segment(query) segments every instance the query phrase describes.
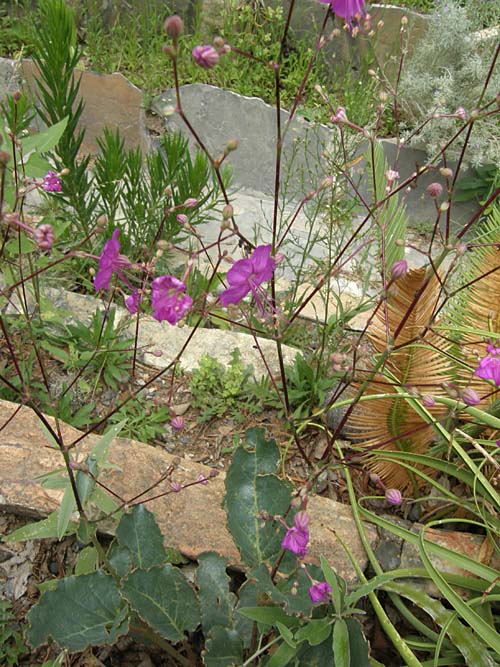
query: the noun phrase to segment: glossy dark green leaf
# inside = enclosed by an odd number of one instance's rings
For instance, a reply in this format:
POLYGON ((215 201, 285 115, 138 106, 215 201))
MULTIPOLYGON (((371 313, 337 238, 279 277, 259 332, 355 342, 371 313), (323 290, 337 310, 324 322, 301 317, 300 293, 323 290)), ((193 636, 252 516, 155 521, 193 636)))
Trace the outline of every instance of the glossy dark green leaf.
POLYGON ((113 644, 119 636, 128 633, 128 608, 120 595, 117 584, 113 578, 100 570, 88 575, 67 577, 58 581, 56 589, 45 592, 38 603, 28 612, 29 629, 27 635, 30 646, 35 647, 47 642, 50 637, 61 646, 71 651, 81 651, 89 645, 113 644))
POLYGON ((144 570, 165 563, 166 555, 163 545, 163 537, 157 524, 153 514, 142 505, 135 505, 131 512, 123 515, 116 531, 116 537, 119 545, 127 548, 131 552, 133 565, 144 570))
POLYGON ((200 604, 193 589, 188 583, 178 568, 167 564, 161 567, 154 567, 148 570, 135 570, 123 581, 123 594, 135 612, 160 635, 170 641, 181 641, 184 637, 184 631, 194 631, 201 621, 200 604))
POLYGON ((203 631, 208 634, 213 626, 221 626, 227 628, 233 628, 233 613, 237 600, 235 595, 229 591, 230 579, 226 573, 227 563, 226 559, 214 552, 208 552, 201 555, 198 560, 199 564, 197 569, 196 580, 198 585, 201 608, 203 631))

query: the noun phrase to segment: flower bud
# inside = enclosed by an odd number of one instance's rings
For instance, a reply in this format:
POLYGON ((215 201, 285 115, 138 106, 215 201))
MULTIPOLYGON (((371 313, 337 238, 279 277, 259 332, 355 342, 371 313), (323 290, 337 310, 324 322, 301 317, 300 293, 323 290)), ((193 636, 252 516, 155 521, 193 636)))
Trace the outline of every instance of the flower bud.
POLYGON ((433 198, 437 198, 438 197, 442 194, 443 188, 441 184, 437 182, 433 182, 428 185, 427 190, 428 195, 433 198))
POLYGON ((198 203, 197 199, 193 198, 189 198, 184 201, 183 206, 186 208, 195 208, 198 204, 198 203))
POLYGON ((430 395, 427 395, 423 397, 422 401, 423 405, 427 408, 430 408, 435 406, 435 402, 434 398, 430 395))
POLYGON ((327 176, 321 181, 319 186, 318 189, 320 191, 328 189, 332 186, 334 181, 333 176, 327 176))
POLYGON ((51 224, 41 224, 33 233, 33 237, 38 247, 44 250, 49 250, 52 248, 55 238, 53 230, 51 224))
POLYGON ((188 219, 187 215, 183 214, 178 214, 176 217, 178 223, 182 225, 184 225, 188 223, 188 219))
POLYGON ((385 497, 388 504, 392 506, 397 506, 401 505, 402 501, 402 494, 398 489, 392 488, 386 490, 385 497))
POLYGON ((163 250, 168 250, 170 247, 170 243, 167 241, 163 239, 160 239, 156 244, 158 249, 163 250))
POLYGON ((444 167, 439 170, 441 175, 446 178, 450 178, 453 176, 453 172, 450 168, 444 167))
POLYGON ((213 45, 217 48, 222 48, 225 46, 225 42, 224 38, 220 36, 216 36, 213 40, 213 45))
POLYGON ((181 17, 175 14, 167 18, 164 23, 164 30, 169 37, 175 41, 182 34, 184 29, 184 25, 181 17))
POLYGON ((226 145, 225 153, 229 153, 237 149, 239 145, 239 140, 237 139, 230 139, 226 145))
POLYGON ((395 262, 394 263, 391 268, 391 277, 393 280, 397 280, 405 276, 408 271, 408 264, 406 260, 402 259, 395 262))
POLYGON ((228 220, 232 218, 234 214, 234 210, 231 204, 226 204, 222 210, 222 214, 223 220, 228 220))
POLYGON ((455 113, 455 115, 463 121, 465 122, 467 117, 465 109, 462 107, 458 107, 455 113))
POLYGON ((180 416, 176 415, 171 420, 170 424, 172 428, 179 431, 183 429, 185 425, 184 419, 180 416))
POLYGON ((0 151, 0 169, 5 168, 10 159, 10 154, 4 151, 0 151))
POLYGON ((177 57, 178 53, 177 49, 175 46, 168 44, 164 44, 162 48, 163 53, 164 53, 170 58, 173 60, 177 57))
POLYGON ((480 404, 481 400, 477 393, 469 387, 464 389, 461 395, 462 401, 468 406, 474 406, 480 404))

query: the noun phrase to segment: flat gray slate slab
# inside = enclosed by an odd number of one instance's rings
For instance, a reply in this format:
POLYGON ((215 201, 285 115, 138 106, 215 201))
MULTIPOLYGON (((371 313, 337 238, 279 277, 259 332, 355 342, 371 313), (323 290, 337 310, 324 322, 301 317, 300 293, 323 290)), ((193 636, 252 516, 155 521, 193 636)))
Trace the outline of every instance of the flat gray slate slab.
MULTIPOLYGON (((276 110, 259 98, 244 96, 206 84, 193 83, 181 87, 181 103, 188 120, 214 157, 221 156, 229 140, 238 139, 240 143, 238 149, 231 153, 225 162, 232 167, 234 183, 259 191, 268 196, 274 193, 276 144, 276 110)), ((299 197, 316 186, 325 175, 321 155, 324 148, 328 145, 331 131, 325 126, 310 123, 297 115, 292 120, 283 141, 283 173, 289 176, 287 195, 299 197), (289 166, 293 156, 293 169, 289 166)), ((168 131, 181 130, 189 139, 192 146, 196 145, 183 120, 175 110, 176 102, 174 89, 169 89, 153 99, 152 110, 165 118, 165 126, 168 131)), ((282 129, 290 116, 288 111, 281 111, 282 129)))
MULTIPOLYGON (((57 509, 62 497, 62 491, 44 489, 36 477, 60 467, 62 463, 62 455, 50 443, 35 413, 29 408, 0 400, 0 509, 42 517, 57 509)), ((241 566, 239 553, 226 527, 226 516, 222 506, 225 490, 224 482, 225 476, 221 473, 206 485, 195 485, 178 493, 173 493, 147 503, 148 509, 154 512, 167 546, 173 547, 194 560, 204 551, 216 551, 226 557, 232 565, 241 566)), ((130 500, 151 486, 170 466, 175 465, 172 481, 184 483, 196 480, 201 473, 208 478, 211 468, 183 459, 179 460, 160 449, 124 438, 115 438, 110 445, 108 460, 119 469, 104 471, 99 479, 122 498, 130 500)), ((356 579, 356 574, 343 548, 330 529, 334 529, 343 541, 348 544, 361 568, 365 569, 367 562, 365 553, 354 525, 350 507, 325 498, 312 496, 308 505, 311 521, 310 560, 317 561, 322 554, 341 576, 352 582, 356 579)), ((88 435, 78 447, 78 460, 82 461, 99 439, 97 435, 88 435)), ((82 434, 76 429, 59 421, 65 445, 69 445, 82 434)), ((366 525, 367 536, 373 548, 379 540, 374 526, 366 525)), ((169 483, 165 482, 144 496, 145 500, 169 489, 169 483)), ((47 417, 50 423, 54 424, 52 417, 47 417)))

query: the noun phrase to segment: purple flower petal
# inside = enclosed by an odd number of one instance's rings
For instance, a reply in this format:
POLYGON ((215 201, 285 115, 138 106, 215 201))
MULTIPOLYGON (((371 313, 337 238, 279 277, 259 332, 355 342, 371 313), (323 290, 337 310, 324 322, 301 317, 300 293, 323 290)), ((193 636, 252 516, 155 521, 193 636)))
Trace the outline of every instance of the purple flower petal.
POLYGON ((327 602, 329 601, 332 590, 331 586, 325 582, 315 582, 309 589, 309 594, 310 598, 313 603, 322 602, 327 602))

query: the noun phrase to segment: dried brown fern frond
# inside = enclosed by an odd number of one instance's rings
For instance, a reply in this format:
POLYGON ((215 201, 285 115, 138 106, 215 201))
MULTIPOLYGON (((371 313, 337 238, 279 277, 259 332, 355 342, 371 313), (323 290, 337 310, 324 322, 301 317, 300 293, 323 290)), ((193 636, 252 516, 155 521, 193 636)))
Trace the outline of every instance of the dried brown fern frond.
MULTIPOLYGON (((442 337, 429 328, 432 323, 436 306, 440 299, 440 283, 435 275, 429 276, 424 268, 409 272, 391 287, 386 304, 379 309, 369 330, 369 337, 375 352, 373 370, 376 366, 376 359, 386 352, 388 356, 382 368, 375 373, 369 369, 353 383, 353 390, 359 390, 364 380, 370 378, 363 395, 392 394, 388 397, 359 403, 354 410, 346 425, 346 435, 362 447, 371 449, 366 456, 366 464, 380 476, 386 485, 405 491, 412 487, 412 481, 406 469, 397 464, 377 459, 377 450, 388 450, 426 452, 434 437, 433 427, 423 421, 407 402, 398 396, 396 387, 416 389, 420 394, 443 395, 442 383, 452 379, 452 366, 446 354, 447 346, 442 337)), ((446 408, 436 404, 430 411, 435 419, 440 419, 446 413, 446 408)))
POLYGON ((456 295, 451 301, 447 319, 447 324, 458 329, 470 329, 458 333, 454 354, 462 362, 457 364, 456 377, 458 385, 471 387, 480 396, 483 409, 499 398, 499 392, 494 392, 491 384, 473 374, 478 364, 478 359, 486 355, 488 340, 474 331, 490 332, 490 338, 494 342, 500 338, 500 248, 500 209, 495 208, 485 222, 483 232, 477 240, 478 245, 470 250, 463 258, 460 274, 460 281, 456 288, 456 295))

